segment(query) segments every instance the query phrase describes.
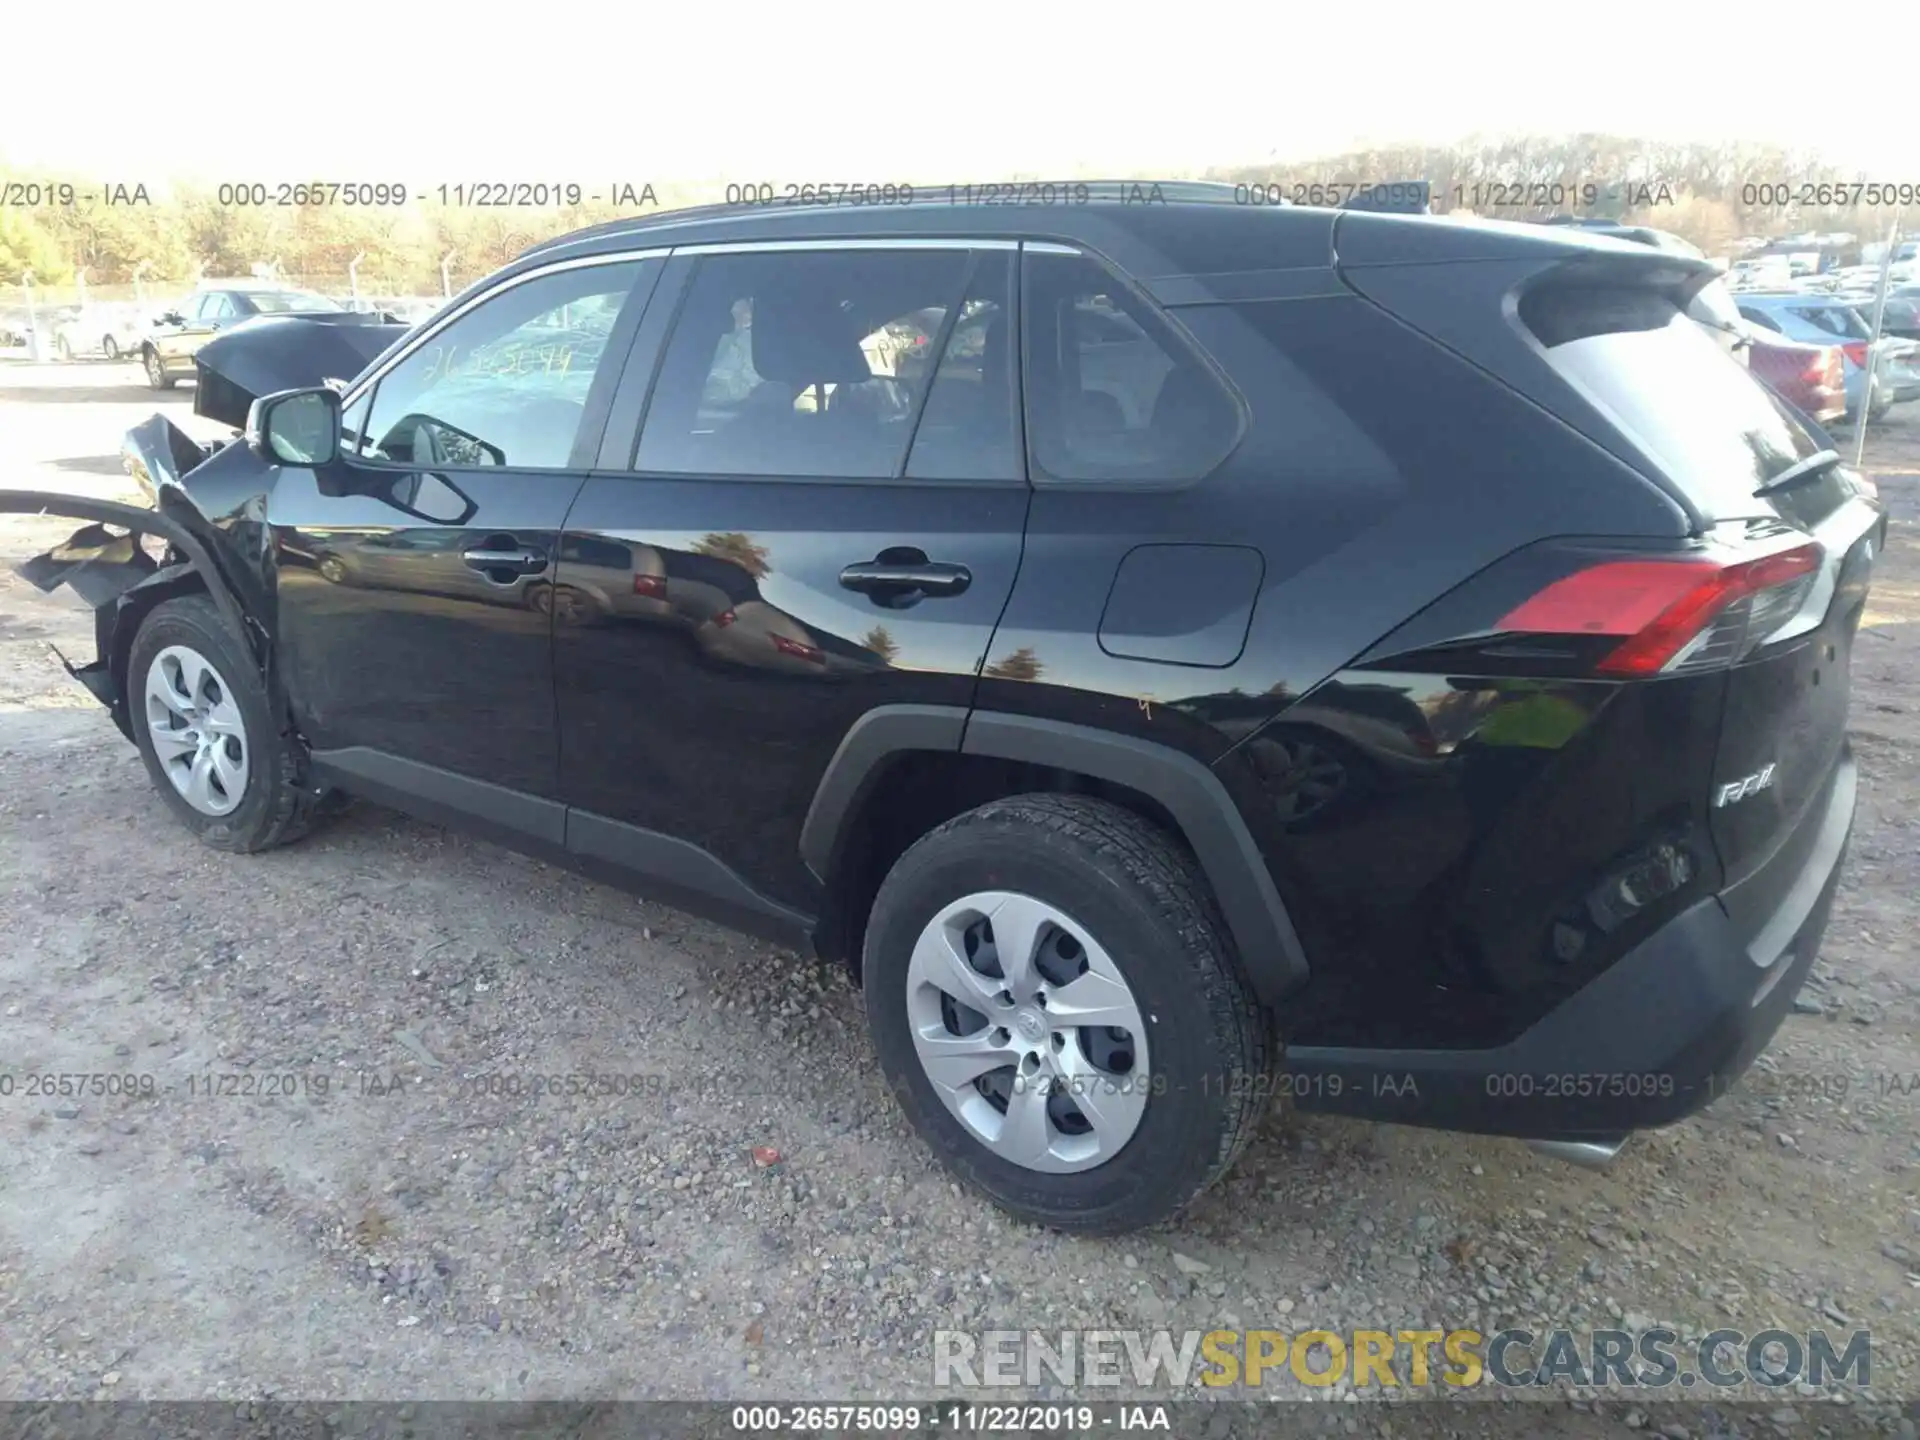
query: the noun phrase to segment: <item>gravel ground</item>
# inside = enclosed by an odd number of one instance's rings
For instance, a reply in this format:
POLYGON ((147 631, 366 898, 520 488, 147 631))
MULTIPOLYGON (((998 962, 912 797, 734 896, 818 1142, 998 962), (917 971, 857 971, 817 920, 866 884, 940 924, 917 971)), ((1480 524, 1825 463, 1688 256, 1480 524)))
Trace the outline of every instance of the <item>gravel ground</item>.
MULTIPOLYGON (((1747 1084, 1691 1122, 1636 1139, 1601 1176, 1546 1162, 1516 1143, 1277 1113, 1230 1179, 1171 1227, 1117 1240, 1069 1239, 1012 1222, 947 1181, 904 1125, 873 1066, 857 996, 842 973, 484 844, 362 804, 292 849, 241 859, 184 844, 130 747, 45 648, 91 658, 91 617, 71 595, 41 596, 10 573, 74 522, 0 515, 0 1072, 114 1072, 154 1077, 149 1097, 0 1098, 0 1398, 877 1398, 930 1395, 935 1328, 1365 1328, 1613 1325, 1874 1332, 1871 1394, 1843 1409, 1788 1392, 1745 1410, 1647 1407, 1622 1390, 1525 1405, 1445 1405, 1456 1433, 1915 1433, 1890 1402, 1920 1394, 1920 1142, 1920 987, 1920 412, 1872 434, 1868 458, 1896 517, 1854 666, 1854 726, 1864 785, 1850 866, 1811 988, 1747 1084), (478 1076, 593 1073, 625 1078, 626 1096, 491 1094, 478 1076)), ((0 366, 0 484, 119 496, 118 435, 159 405, 182 418, 191 394, 150 395, 131 366, 0 366)), ((1407 1412, 1375 1406, 1322 1412, 1343 1433, 1410 1433, 1407 1412)))

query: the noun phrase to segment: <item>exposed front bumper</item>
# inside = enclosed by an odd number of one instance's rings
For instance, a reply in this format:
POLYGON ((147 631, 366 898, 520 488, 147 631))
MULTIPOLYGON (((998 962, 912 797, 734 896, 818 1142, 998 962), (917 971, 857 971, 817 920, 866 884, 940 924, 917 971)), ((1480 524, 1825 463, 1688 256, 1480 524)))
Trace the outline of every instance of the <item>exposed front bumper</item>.
POLYGON ((1840 875, 1854 815, 1858 774, 1849 749, 1844 750, 1817 802, 1768 863, 1739 884, 1685 910, 1509 1044, 1473 1051, 1289 1049, 1284 1060, 1286 1090, 1300 1109, 1543 1141, 1615 1141, 1628 1132, 1681 1120, 1726 1092, 1771 1040, 1816 958, 1840 875))

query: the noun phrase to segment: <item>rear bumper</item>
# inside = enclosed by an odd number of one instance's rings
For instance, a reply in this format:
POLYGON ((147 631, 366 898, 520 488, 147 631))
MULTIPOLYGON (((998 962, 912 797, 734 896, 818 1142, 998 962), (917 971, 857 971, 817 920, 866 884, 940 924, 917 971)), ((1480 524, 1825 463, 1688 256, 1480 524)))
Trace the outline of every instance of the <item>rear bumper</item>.
POLYGON ((1768 863, 1741 883, 1684 911, 1507 1045, 1475 1051, 1290 1049, 1285 1057, 1286 1091, 1299 1108, 1414 1125, 1543 1140, 1611 1141, 1633 1130, 1680 1121, 1726 1092, 1771 1040, 1815 961, 1839 878, 1854 814, 1858 770, 1845 748, 1817 803, 1768 863))

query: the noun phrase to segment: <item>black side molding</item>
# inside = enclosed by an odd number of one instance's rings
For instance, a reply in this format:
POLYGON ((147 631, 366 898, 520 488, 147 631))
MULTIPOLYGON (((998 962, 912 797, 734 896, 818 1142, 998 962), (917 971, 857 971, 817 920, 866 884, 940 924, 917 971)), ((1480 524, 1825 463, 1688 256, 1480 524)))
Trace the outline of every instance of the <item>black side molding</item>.
POLYGON ((716 856, 689 842, 532 794, 365 746, 311 752, 314 783, 338 788, 433 823, 446 824, 742 930, 804 950, 815 920, 762 894, 716 856))
POLYGON ((843 837, 847 817, 856 813, 889 757, 910 750, 959 752, 969 712, 961 707, 922 705, 879 706, 860 717, 843 738, 820 781, 803 824, 800 840, 801 857, 815 877, 823 881, 831 874, 836 848, 843 837))
POLYGON ((566 807, 560 803, 368 747, 356 746, 310 752, 314 780, 436 823, 453 823, 522 847, 530 843, 551 850, 565 848, 566 807))
POLYGON ((1210 769, 1189 755, 1146 740, 1037 717, 975 711, 967 725, 961 752, 1021 761, 1075 771, 1133 789, 1159 802, 1179 825, 1209 879, 1249 977, 1263 1002, 1273 1003, 1306 981, 1309 969, 1298 935, 1255 841, 1222 783, 1210 769))
POLYGON ((599 860, 626 872, 649 890, 665 895, 703 897, 713 904, 690 904, 686 907, 709 911, 716 906, 725 914, 755 914, 774 924, 779 935, 806 935, 812 928, 812 918, 759 892, 721 859, 688 841, 579 809, 566 811, 566 852, 584 860, 599 860))

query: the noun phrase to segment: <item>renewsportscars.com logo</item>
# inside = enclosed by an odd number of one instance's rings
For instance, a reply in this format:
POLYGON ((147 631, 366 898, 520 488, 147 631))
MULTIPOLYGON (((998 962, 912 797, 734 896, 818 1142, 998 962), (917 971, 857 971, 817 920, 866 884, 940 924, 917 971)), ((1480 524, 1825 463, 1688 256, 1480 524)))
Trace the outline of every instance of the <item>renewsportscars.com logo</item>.
POLYGON ((935 1386, 1027 1386, 1172 1388, 1292 1385, 1325 1388, 1348 1379, 1355 1390, 1483 1386, 1526 1388, 1556 1385, 1674 1389, 1851 1385, 1863 1389, 1871 1384, 1871 1333, 1856 1329, 1839 1346, 1824 1332, 1717 1330, 1686 1343, 1672 1328, 1531 1331, 1514 1327, 1486 1334, 1469 1329, 1188 1331, 1136 1330, 934 1332, 935 1386))

